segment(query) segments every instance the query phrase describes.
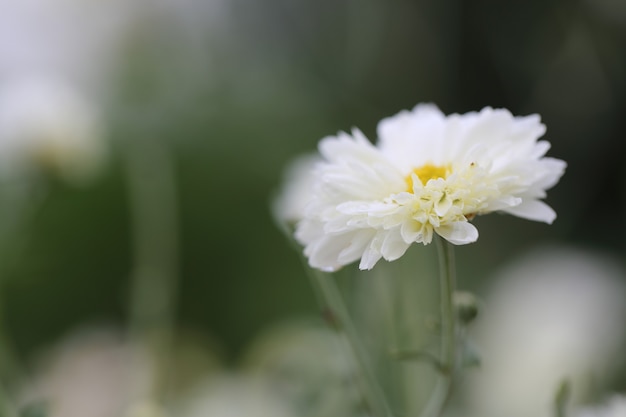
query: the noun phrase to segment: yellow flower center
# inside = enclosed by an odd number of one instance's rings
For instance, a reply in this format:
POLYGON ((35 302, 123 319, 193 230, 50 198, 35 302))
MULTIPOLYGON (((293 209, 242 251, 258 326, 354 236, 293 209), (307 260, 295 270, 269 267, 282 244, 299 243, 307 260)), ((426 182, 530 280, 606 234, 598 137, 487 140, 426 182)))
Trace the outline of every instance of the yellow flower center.
POLYGON ((408 188, 408 192, 413 192, 413 188, 414 184, 413 181, 412 174, 416 174, 416 176, 421 180, 422 184, 426 184, 429 180, 441 178, 446 179, 450 172, 450 166, 439 166, 428 163, 420 167, 416 168, 406 177, 406 181, 408 188))

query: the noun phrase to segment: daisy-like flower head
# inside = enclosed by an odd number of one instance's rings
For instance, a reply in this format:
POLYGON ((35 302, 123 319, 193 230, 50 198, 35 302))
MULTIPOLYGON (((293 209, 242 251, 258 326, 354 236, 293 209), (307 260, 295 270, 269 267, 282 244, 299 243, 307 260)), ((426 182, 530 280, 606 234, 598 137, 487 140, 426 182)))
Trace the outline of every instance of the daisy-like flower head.
POLYGON ((382 120, 378 126, 378 143, 374 145, 358 130, 324 138, 318 146, 323 159, 312 172, 314 179, 309 202, 296 230, 296 239, 305 246, 305 253, 312 267, 332 271, 360 259, 360 269, 371 269, 381 257, 391 262, 401 257, 412 243, 431 243, 434 232, 454 244, 465 244, 477 241, 478 231, 470 221, 477 215, 500 211, 528 219, 550 223, 556 218, 555 212, 540 199, 546 197, 546 190, 555 185, 564 172, 566 162, 544 156, 550 146, 547 141, 537 141, 546 131, 538 116, 514 117, 508 110, 487 108, 477 113, 444 115, 435 105, 418 105, 413 109, 382 120))

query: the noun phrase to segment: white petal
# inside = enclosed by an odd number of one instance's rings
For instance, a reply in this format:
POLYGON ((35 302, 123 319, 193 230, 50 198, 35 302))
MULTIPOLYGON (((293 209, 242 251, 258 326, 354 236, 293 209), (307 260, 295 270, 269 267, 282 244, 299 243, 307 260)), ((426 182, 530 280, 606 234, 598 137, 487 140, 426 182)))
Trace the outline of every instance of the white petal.
POLYGON ((448 195, 444 194, 443 198, 442 198, 435 202, 435 211, 438 216, 444 216, 448 211, 452 205, 452 200, 448 195))
POLYGON ((318 148, 322 156, 327 160, 331 162, 342 162, 345 158, 356 159, 362 159, 366 160, 373 159, 377 159, 379 154, 374 146, 361 135, 354 138, 345 132, 339 132, 338 136, 329 136, 322 139, 319 143, 318 148))
POLYGON ((281 192, 274 200, 272 206, 272 211, 275 217, 282 222, 295 223, 304 218, 307 206, 312 197, 312 189, 316 179, 312 172, 315 166, 320 163, 321 158, 317 154, 313 154, 300 157, 290 164, 285 172, 285 183, 281 192))
POLYGON ((567 166, 566 162, 561 160, 547 157, 540 161, 543 169, 547 171, 544 178, 539 182, 534 185, 538 186, 544 189, 548 189, 554 186, 559 180, 564 173, 567 166))
POLYGON ((553 209, 543 202, 538 200, 531 200, 529 201, 524 201, 522 204, 502 210, 507 213, 530 220, 539 221, 550 224, 556 219, 556 214, 553 209))
POLYGON ((364 214, 377 215, 382 216, 391 214, 397 209, 397 205, 376 201, 368 202, 370 201, 351 201, 337 205, 337 211, 345 214, 351 215, 364 214))
POLYGON ((365 252, 362 257, 359 265, 359 269, 364 270, 371 270, 382 256, 382 254, 377 250, 370 247, 365 252))
POLYGON ((382 255, 386 260, 391 261, 395 260, 401 257, 406 251, 410 245, 410 243, 406 243, 403 239, 398 229, 388 232, 383 243, 381 250, 382 255))
POLYGON ((370 242, 376 232, 369 230, 362 230, 353 233, 349 246, 345 248, 339 253, 338 262, 344 265, 351 263, 362 257, 366 247, 370 242))
POLYGON ((468 222, 456 222, 448 225, 442 226, 435 229, 437 233, 452 244, 461 245, 475 242, 478 238, 478 231, 472 223, 468 222))
POLYGON ((511 207, 516 206, 522 203, 522 198, 510 196, 504 196, 500 198, 489 202, 488 209, 482 212, 490 212, 503 210, 511 207))
POLYGON ((551 145, 549 142, 545 141, 538 141, 533 148, 532 151, 531 157, 533 158, 537 158, 538 159, 544 156, 547 152, 550 149, 551 145))
POLYGON ((379 140, 378 145, 380 150, 400 169, 407 174, 414 168, 427 162, 440 163, 442 151, 445 147, 445 130, 446 126, 445 117, 435 105, 418 105, 411 111, 403 111, 391 117, 386 118, 380 121, 377 128, 379 140))
POLYGON ((347 233, 342 235, 326 235, 315 241, 305 248, 305 255, 308 256, 310 265, 315 268, 330 272, 338 270, 344 264, 340 262, 338 258, 343 251, 350 247, 351 243, 352 234, 347 233))
POLYGON ((420 234, 421 230, 421 225, 413 220, 409 220, 402 224, 400 229, 402 237, 406 243, 410 243, 415 242, 420 234))
POLYGON ((299 222, 296 226, 296 230, 294 234, 295 239, 301 244, 306 246, 310 244, 316 240, 322 237, 324 233, 323 228, 324 226, 322 222, 311 220, 306 219, 299 222))

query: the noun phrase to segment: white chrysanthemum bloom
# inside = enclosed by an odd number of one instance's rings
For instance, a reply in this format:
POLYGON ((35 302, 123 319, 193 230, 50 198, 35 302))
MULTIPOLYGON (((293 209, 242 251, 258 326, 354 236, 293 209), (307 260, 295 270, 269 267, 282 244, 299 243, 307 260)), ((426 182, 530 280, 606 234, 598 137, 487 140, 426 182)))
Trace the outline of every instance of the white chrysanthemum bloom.
POLYGON ((626 417, 626 397, 624 396, 614 395, 605 405, 598 407, 593 407, 582 408, 572 413, 572 417, 626 417))
POLYGON ((103 136, 100 115, 93 102, 89 101, 76 90, 57 80, 26 76, 19 80, 15 80, 10 85, 0 86, 0 156, 2 173, 6 175, 20 174, 37 169, 51 170, 70 182, 82 182, 92 177, 103 164, 106 154, 106 148, 103 136))
POLYGON ((400 258, 412 243, 430 243, 435 232, 453 244, 467 244, 477 240, 479 231, 469 222, 474 216, 499 211, 532 220, 550 223, 555 219, 555 212, 539 199, 546 197, 546 190, 556 184, 564 171, 566 164, 561 160, 544 157, 550 146, 548 142, 538 140, 546 131, 538 116, 515 117, 507 110, 486 108, 477 113, 445 115, 434 105, 418 105, 411 111, 404 111, 378 123, 378 145, 371 144, 359 130, 323 139, 318 147, 324 160, 317 166, 311 200, 296 232, 296 238, 303 244, 311 266, 328 271, 333 271, 360 258, 360 269, 371 269, 381 257, 389 261, 400 258))
POLYGON ((576 404, 594 394, 594 390, 610 381, 616 362, 621 360, 626 333, 624 322, 626 315, 626 289, 622 279, 624 272, 616 261, 579 249, 557 248, 540 248, 526 255, 497 274, 495 284, 485 301, 488 308, 485 318, 477 323, 475 337, 484 358, 480 372, 466 375, 465 394, 469 404, 465 415, 481 417, 548 417, 552 415, 555 395, 558 387, 566 379, 570 382, 572 403, 576 404))

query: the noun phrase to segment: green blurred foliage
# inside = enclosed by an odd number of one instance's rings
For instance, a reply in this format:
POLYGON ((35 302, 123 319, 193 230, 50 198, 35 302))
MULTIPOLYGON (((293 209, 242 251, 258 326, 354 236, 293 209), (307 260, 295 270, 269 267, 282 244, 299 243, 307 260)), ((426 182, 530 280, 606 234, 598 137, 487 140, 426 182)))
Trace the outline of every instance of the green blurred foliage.
MULTIPOLYGON (((120 66, 110 110, 110 133, 114 156, 105 174, 87 188, 71 188, 51 179, 42 186, 40 201, 31 220, 5 243, 1 253, 3 282, 2 314, 19 350, 26 355, 84 323, 110 321, 123 325, 128 315, 128 279, 132 267, 127 187, 122 155, 127 141, 159 141, 169 148, 176 168, 181 228, 181 256, 177 323, 182 327, 197 327, 221 342, 228 358, 234 358, 256 333, 270 323, 296 315, 314 314, 316 304, 297 257, 273 222, 269 202, 281 183, 283 167, 296 155, 314 150, 319 138, 358 126, 374 141, 376 121, 421 102, 435 102, 447 113, 477 110, 485 106, 506 107, 516 114, 541 113, 553 148, 549 153, 570 163, 564 178, 547 199, 560 216, 552 227, 501 215, 476 219, 481 236, 476 244, 458 249, 461 288, 480 289, 491 270, 524 249, 546 241, 574 243, 598 247, 620 255, 624 250, 624 124, 626 45, 626 13, 616 1, 464 1, 354 0, 305 2, 236 0, 228 2, 220 31, 207 30, 191 48, 184 36, 156 25, 138 32, 120 66)), ((217 21, 206 12, 204 17, 209 26, 217 21)))

